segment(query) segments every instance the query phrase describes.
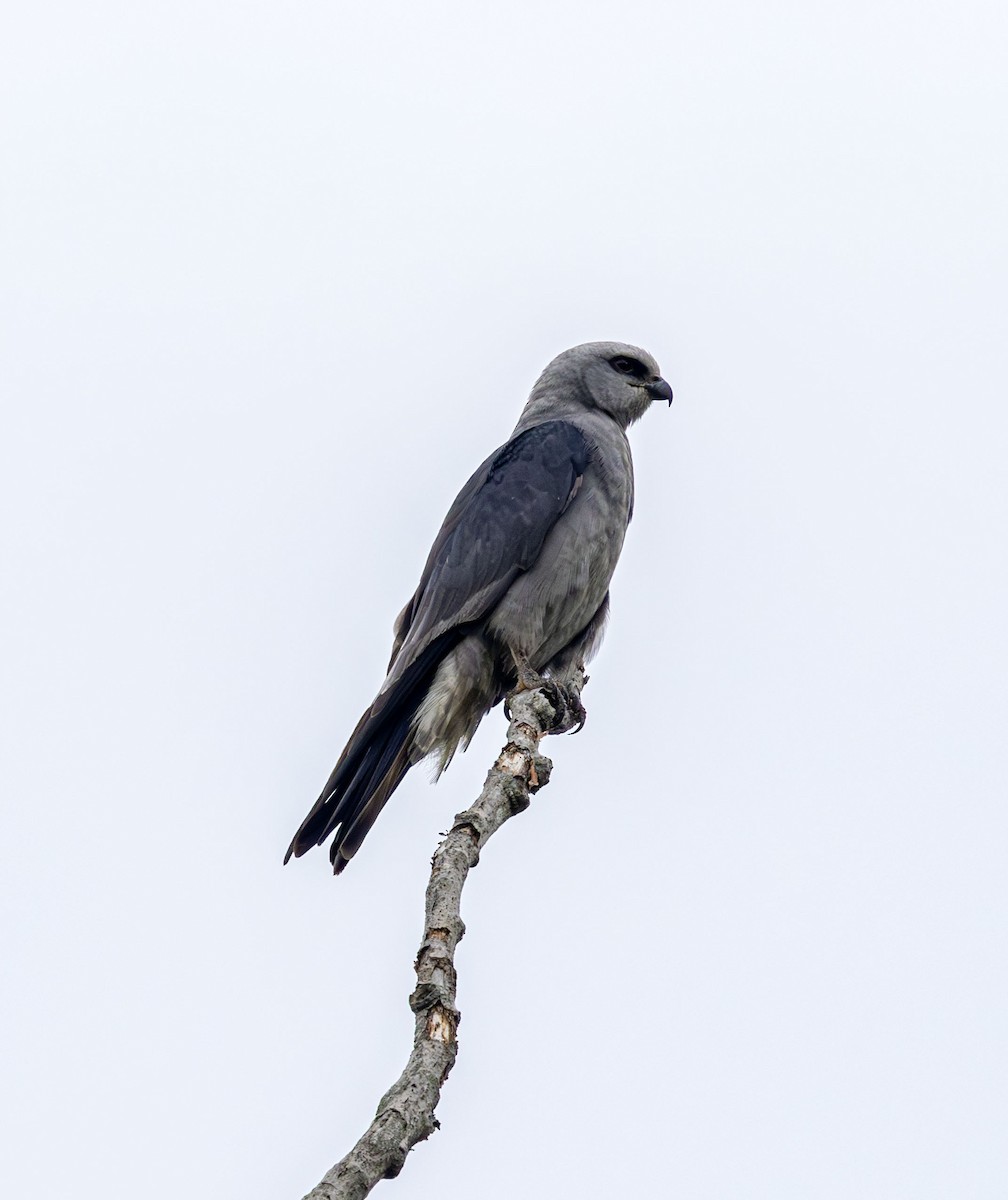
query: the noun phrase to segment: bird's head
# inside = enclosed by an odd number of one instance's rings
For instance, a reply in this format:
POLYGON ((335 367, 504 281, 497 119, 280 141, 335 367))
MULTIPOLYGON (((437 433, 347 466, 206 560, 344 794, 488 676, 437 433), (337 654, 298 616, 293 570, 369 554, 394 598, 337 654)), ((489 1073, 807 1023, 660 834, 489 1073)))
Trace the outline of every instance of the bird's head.
POLYGON ((651 355, 638 347, 618 342, 594 342, 576 346, 558 355, 544 370, 533 393, 575 394, 585 407, 600 409, 614 418, 624 429, 642 416, 655 400, 672 401, 672 389, 662 377, 657 363, 651 355))

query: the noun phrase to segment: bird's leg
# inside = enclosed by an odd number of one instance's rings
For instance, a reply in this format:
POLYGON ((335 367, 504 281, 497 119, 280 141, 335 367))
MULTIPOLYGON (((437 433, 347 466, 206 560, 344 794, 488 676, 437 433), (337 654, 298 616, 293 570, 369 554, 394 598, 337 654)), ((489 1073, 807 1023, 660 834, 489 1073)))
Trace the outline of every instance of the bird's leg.
MULTIPOLYGON (((531 667, 526 657, 518 650, 511 646, 510 651, 517 675, 517 682, 512 694, 546 688, 548 682, 531 667)), ((511 720, 511 709, 506 697, 504 703, 504 712, 507 719, 511 720)), ((558 705, 554 705, 555 711, 558 705)))
POLYGON ((547 687, 547 680, 532 668, 525 656, 518 649, 511 648, 511 654, 516 668, 518 680, 515 692, 540 689, 547 687))

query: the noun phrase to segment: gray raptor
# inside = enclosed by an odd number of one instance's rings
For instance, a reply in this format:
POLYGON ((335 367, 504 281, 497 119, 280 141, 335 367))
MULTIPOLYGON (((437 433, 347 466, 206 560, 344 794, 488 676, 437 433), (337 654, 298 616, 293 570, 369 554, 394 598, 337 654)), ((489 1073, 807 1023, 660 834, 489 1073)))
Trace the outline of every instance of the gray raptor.
POLYGON ((340 873, 354 855, 386 802, 412 765, 433 754, 440 775, 460 744, 466 748, 484 715, 513 690, 552 683, 554 692, 599 649, 608 612, 608 591, 633 508, 633 468, 626 430, 655 401, 672 400, 672 392, 649 353, 615 341, 576 346, 555 358, 540 375, 511 437, 476 470, 453 503, 430 552, 416 591, 397 618, 387 678, 355 729, 320 796, 295 835, 284 862, 335 835, 330 855, 335 873, 340 873))

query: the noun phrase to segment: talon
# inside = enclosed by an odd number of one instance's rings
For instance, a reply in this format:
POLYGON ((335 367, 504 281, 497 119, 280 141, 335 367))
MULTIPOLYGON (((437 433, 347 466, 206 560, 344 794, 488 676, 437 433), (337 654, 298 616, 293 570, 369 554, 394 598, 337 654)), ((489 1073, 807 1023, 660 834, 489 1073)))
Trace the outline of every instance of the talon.
POLYGON ((547 697, 554 711, 554 725, 551 732, 559 732, 567 725, 568 711, 567 697, 564 690, 552 680, 544 679, 541 685, 541 689, 547 697))
POLYGON ((579 733, 584 727, 587 717, 587 713, 579 698, 569 695, 569 710, 571 714, 576 720, 576 725, 568 731, 572 734, 579 733))
POLYGON ((576 692, 568 686, 561 685, 552 680, 545 680, 542 688, 554 709, 556 719, 550 733, 578 732, 583 728, 587 716, 586 711, 576 692))

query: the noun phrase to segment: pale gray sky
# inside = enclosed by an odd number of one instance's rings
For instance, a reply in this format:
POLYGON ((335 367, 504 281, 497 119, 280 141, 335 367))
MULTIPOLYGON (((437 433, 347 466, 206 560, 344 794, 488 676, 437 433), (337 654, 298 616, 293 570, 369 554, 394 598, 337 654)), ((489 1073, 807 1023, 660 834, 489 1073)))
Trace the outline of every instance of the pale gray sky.
POLYGON ((657 355, 677 399, 634 429, 638 506, 613 591, 613 622, 587 691, 585 732, 551 744, 555 782, 491 844, 466 893, 460 966, 461 1054, 438 1113, 444 1127, 381 1192, 402 1200, 637 1195, 713 1200, 1003 1200, 1008 1184, 1008 897, 1006 368, 1008 17, 997 3, 586 3, 436 4, 42 3, 10 10, 0 48, 2 489, 3 994, 0 1192, 15 1197, 55 1187, 80 1199, 301 1196, 357 1136, 405 1059, 423 887, 436 837, 479 786, 505 729, 498 713, 435 790, 414 771, 339 881, 321 852, 282 870, 282 853, 383 675, 393 617, 410 592, 447 505, 475 465, 508 434, 538 370, 561 348, 595 338, 629 339, 657 355))

